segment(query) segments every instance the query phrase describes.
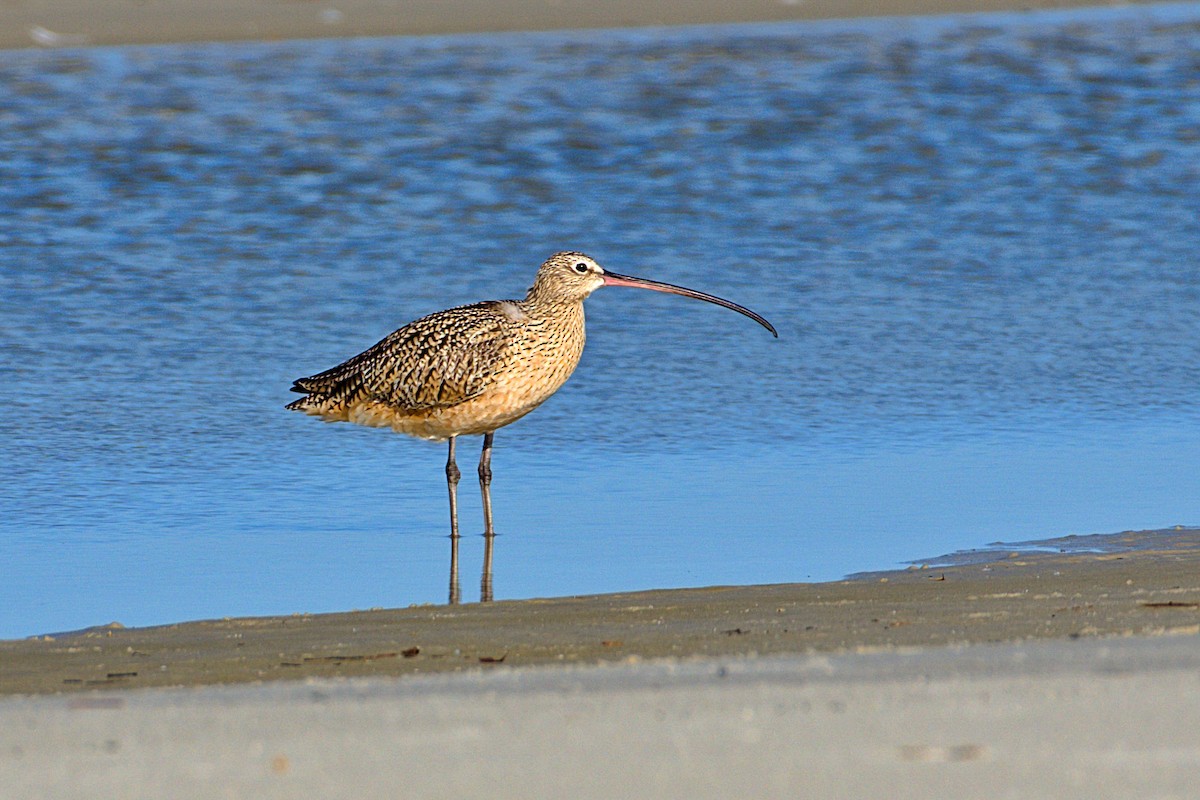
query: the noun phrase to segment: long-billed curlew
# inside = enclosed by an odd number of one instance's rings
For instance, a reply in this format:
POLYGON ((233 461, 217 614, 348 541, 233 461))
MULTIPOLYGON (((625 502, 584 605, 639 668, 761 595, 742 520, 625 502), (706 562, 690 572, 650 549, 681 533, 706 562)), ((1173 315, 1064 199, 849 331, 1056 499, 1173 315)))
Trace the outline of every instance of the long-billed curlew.
POLYGON ((459 435, 483 435, 483 446, 478 467, 486 536, 494 535, 490 496, 493 432, 531 412, 561 387, 577 366, 585 343, 584 299, 601 286, 626 286, 682 295, 714 303, 750 316, 778 337, 772 325, 760 315, 727 300, 682 287, 608 272, 588 256, 577 252, 560 252, 543 263, 525 299, 482 302, 441 311, 409 323, 362 353, 327 371, 295 381, 291 390, 307 395, 285 406, 330 421, 347 421, 368 426, 385 427, 420 438, 450 442, 446 471, 449 494, 452 539, 459 537, 456 490, 461 475, 455 460, 455 441, 459 435))

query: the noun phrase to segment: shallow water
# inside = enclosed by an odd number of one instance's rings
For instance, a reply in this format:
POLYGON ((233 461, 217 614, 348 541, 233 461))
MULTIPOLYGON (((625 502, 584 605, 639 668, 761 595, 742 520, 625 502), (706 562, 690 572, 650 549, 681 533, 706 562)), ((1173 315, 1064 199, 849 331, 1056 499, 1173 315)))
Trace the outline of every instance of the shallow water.
MULTIPOLYGON (((417 315, 476 299, 522 296, 540 260, 558 248, 583 249, 615 270, 692 286, 752 306, 780 328, 779 341, 739 315, 683 299, 610 288, 589 299, 589 345, 577 374, 545 407, 496 435, 497 599, 693 585, 828 579, 991 542, 1200 522, 1200 320, 1200 5, 1106 11, 668 30, 0 52, 0 367, 7 479, 0 486, 0 637, 104 623, 147 624, 190 618, 445 602, 449 564, 442 446, 283 412, 291 379, 334 365, 417 315)), ((474 599, 482 548, 478 501, 468 479, 462 485, 464 599, 474 599)), ((477 439, 463 441, 458 462, 472 476, 477 439)))

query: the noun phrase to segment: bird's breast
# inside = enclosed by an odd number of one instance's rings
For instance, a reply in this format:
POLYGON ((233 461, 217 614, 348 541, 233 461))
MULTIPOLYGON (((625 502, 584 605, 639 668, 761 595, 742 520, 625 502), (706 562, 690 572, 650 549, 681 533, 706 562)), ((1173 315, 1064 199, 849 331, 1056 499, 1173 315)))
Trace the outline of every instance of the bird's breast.
POLYGON ((585 330, 582 303, 550 314, 541 314, 524 310, 514 304, 513 312, 524 316, 514 327, 513 339, 492 375, 485 395, 494 395, 515 407, 525 407, 529 410, 543 402, 560 388, 579 364, 585 342, 585 330))

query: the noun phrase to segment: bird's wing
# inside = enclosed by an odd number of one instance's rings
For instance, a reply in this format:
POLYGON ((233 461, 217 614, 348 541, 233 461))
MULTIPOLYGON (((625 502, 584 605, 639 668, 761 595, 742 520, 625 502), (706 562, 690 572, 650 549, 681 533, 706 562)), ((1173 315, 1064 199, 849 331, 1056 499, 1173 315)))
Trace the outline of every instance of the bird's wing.
POLYGON ((451 407, 480 395, 488 387, 497 361, 502 361, 513 340, 512 321, 500 311, 498 302, 486 302, 437 312, 404 326, 365 351, 326 371, 294 381, 292 390, 312 396, 289 407, 297 407, 318 404, 333 407, 346 407, 365 400, 375 400, 401 409, 416 410, 451 407))
POLYGON ((501 357, 508 340, 501 320, 481 306, 470 306, 434 314, 412 323, 384 340, 379 347, 380 352, 363 367, 364 387, 377 399, 394 406, 413 410, 451 407, 477 396, 485 390, 496 361, 501 357))
POLYGON ((299 391, 353 395, 358 398, 376 400, 398 408, 417 410, 451 407, 475 397, 486 389, 497 361, 501 359, 511 340, 508 321, 494 310, 494 304, 482 303, 435 313, 415 321, 394 332, 371 348, 327 372, 296 382, 299 391))

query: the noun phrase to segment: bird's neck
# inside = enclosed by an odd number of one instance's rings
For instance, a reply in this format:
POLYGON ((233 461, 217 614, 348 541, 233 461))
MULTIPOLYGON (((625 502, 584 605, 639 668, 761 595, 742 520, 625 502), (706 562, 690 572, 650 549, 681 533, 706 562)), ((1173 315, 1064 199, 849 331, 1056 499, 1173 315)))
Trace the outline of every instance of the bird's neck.
POLYGON ((525 299, 521 304, 528 312, 551 313, 563 313, 567 309, 582 309, 583 298, 576 298, 566 297, 556 292, 544 290, 545 288, 536 283, 529 291, 525 299))
POLYGON ((546 322, 555 327, 563 327, 582 326, 584 317, 582 299, 567 299, 560 297, 547 297, 532 289, 526 299, 518 304, 522 311, 534 319, 546 322))

